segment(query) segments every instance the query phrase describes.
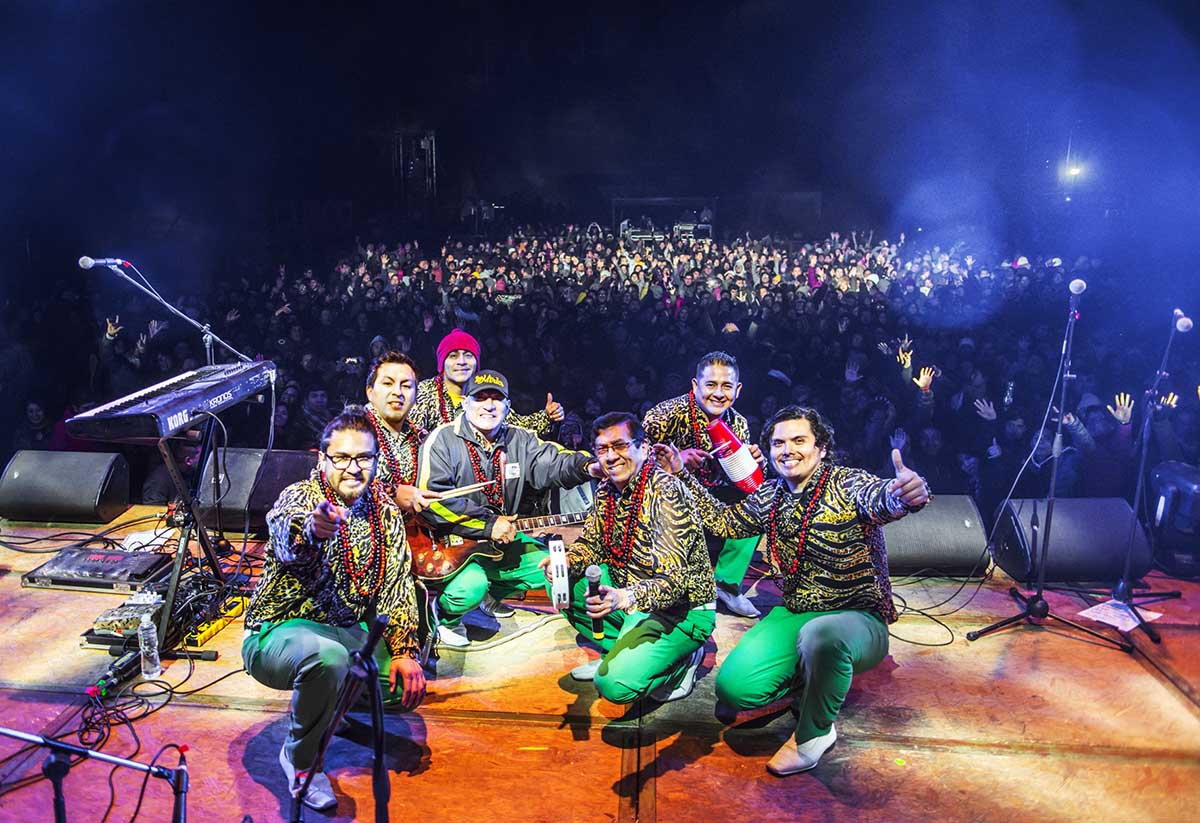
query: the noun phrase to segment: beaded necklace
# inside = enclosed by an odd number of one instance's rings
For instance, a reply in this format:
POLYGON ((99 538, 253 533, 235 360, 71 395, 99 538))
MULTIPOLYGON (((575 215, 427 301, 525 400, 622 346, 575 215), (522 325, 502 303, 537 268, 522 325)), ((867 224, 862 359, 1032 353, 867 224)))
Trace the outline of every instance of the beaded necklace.
POLYGON ((442 423, 446 423, 451 422, 453 418, 448 409, 448 403, 445 388, 445 379, 444 375, 439 375, 436 379, 436 383, 439 411, 439 415, 442 423))
MULTIPOLYGON (((821 473, 817 478, 813 491, 802 518, 801 529, 798 539, 795 555, 790 566, 786 571, 787 575, 794 575, 798 569, 807 538, 812 516, 821 498, 825 486, 832 471, 832 466, 826 465, 820 469, 821 473)), ((778 513, 784 496, 782 490, 785 483, 781 480, 775 490, 768 519, 767 542, 768 553, 774 557, 776 567, 782 574, 785 570, 780 558, 778 536, 778 513)))
MULTIPOLYGON (((372 489, 369 485, 364 493, 367 497, 366 505, 370 534, 370 549, 363 563, 355 561, 348 520, 340 526, 337 533, 340 541, 342 565, 348 575, 350 587, 357 596, 362 599, 375 597, 383 580, 386 557, 382 544, 382 528, 379 507, 372 489)), ((320 487, 327 501, 334 505, 342 505, 324 474, 320 472, 319 479, 320 487)))
MULTIPOLYGON (((493 451, 491 462, 494 481, 484 488, 483 492, 488 503, 497 509, 502 510, 504 489, 500 465, 502 450, 497 446, 493 451)), ((475 445, 468 441, 466 443, 469 456, 476 482, 481 483, 490 481, 483 469, 481 456, 475 445)))
POLYGON ((411 457, 411 463, 412 469, 411 476, 403 474, 400 467, 398 458, 395 454, 389 436, 383 431, 383 427, 373 410, 368 416, 376 433, 376 438, 388 467, 391 482, 406 485, 414 485, 417 471, 418 452, 415 433, 411 424, 406 421, 405 425, 411 431, 408 441, 411 457))
MULTIPOLYGON (((704 445, 706 433, 705 427, 700 424, 700 413, 696 403, 694 390, 688 393, 688 413, 690 426, 693 434, 695 448, 705 449, 704 445)), ((699 470, 693 473, 702 484, 707 487, 714 487, 720 484, 720 478, 710 460, 703 462, 699 470)))
POLYGON ((646 460, 633 489, 628 516, 623 536, 619 547, 613 544, 613 540, 619 493, 614 494, 615 487, 609 486, 604 514, 604 523, 603 540, 615 566, 624 567, 629 557, 636 531, 648 477, 655 468, 655 461, 651 458, 646 460))

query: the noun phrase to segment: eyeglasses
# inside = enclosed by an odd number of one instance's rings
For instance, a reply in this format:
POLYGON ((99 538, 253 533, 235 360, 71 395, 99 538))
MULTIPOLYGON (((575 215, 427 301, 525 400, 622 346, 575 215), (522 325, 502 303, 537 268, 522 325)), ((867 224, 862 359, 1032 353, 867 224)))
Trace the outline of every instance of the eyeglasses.
POLYGON ((341 470, 347 470, 352 462, 359 468, 363 469, 367 468, 377 460, 377 453, 354 455, 333 455, 326 453, 325 456, 336 469, 341 470))
POLYGON ((622 455, 627 454, 631 446, 640 444, 645 441, 640 440, 636 440, 631 442, 619 441, 609 444, 595 445, 595 452, 597 457, 603 457, 611 451, 615 455, 622 455))

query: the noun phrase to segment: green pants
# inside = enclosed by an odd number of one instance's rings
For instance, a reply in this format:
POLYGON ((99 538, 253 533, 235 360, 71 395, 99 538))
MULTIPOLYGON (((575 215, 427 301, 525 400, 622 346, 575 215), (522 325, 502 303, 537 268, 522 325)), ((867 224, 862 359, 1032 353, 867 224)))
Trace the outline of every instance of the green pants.
POLYGON ((538 565, 549 554, 535 541, 521 534, 516 542, 506 545, 504 556, 498 560, 476 557, 466 564, 446 582, 437 602, 440 622, 448 626, 458 625, 464 615, 479 605, 489 591, 498 601, 517 593, 547 586, 543 570, 538 565))
POLYGON ((875 613, 853 610, 795 613, 780 605, 748 630, 723 663, 716 679, 716 695, 721 702, 738 709, 760 707, 782 698, 795 688, 799 715, 795 739, 801 743, 826 733, 839 712, 850 686, 853 674, 867 671, 880 663, 887 654, 889 636, 885 622, 875 613))
POLYGON ((340 628, 306 620, 295 619, 264 626, 262 630, 245 638, 241 647, 245 669, 255 680, 273 689, 292 691, 289 733, 285 741, 288 757, 298 771, 310 768, 317 755, 321 737, 333 716, 337 697, 350 666, 350 652, 363 646, 367 634, 359 627, 340 628))
POLYGON ((714 576, 718 585, 731 592, 740 592, 742 583, 752 560, 753 553, 762 536, 757 535, 752 537, 739 539, 725 539, 719 549, 714 566, 714 576))
MULTIPOLYGON (((674 688, 684 677, 687 658, 707 641, 715 626, 715 610, 711 608, 696 608, 676 614, 613 611, 602 620, 603 638, 594 639, 592 621, 586 613, 587 580, 581 579, 573 585, 571 602, 565 615, 580 634, 600 645, 604 655, 594 681, 596 689, 603 698, 618 704, 630 703, 661 687, 674 688)), ((607 566, 601 566, 601 583, 611 586, 607 566)))

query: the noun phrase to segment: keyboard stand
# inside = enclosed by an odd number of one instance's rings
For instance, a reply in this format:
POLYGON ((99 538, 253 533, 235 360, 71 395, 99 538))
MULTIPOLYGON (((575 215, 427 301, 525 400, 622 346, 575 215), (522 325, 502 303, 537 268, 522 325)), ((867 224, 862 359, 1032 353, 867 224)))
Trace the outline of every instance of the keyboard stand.
MULTIPOLYGON (((194 489, 189 487, 174 458, 168 437, 158 440, 158 448, 179 497, 180 505, 175 512, 180 531, 178 545, 159 622, 158 633, 160 649, 167 650, 166 639, 185 558, 189 556, 193 530, 212 574, 218 581, 224 583, 226 579, 210 535, 200 519, 196 505, 196 497, 203 472, 197 468, 194 489)), ((211 446, 214 422, 211 418, 205 425, 197 467, 204 466, 211 446)), ((214 475, 220 471, 214 461, 214 475)))

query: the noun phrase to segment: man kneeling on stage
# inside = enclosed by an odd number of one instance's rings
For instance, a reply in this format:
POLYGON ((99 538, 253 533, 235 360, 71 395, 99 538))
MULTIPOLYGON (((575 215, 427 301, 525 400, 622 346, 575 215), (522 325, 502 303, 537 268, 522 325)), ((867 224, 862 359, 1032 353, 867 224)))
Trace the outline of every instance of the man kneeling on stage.
POLYGON ((715 590, 712 569, 695 505, 682 482, 656 466, 645 432, 636 417, 627 413, 608 413, 594 421, 595 450, 605 477, 579 540, 568 547, 568 568, 575 582, 566 617, 584 636, 593 637, 593 620, 602 621, 603 639, 597 639, 604 657, 575 668, 570 675, 580 681, 594 680, 599 695, 615 703, 629 703, 646 696, 662 702, 684 698, 692 691, 703 648, 715 625, 715 590), (601 567, 599 595, 589 597, 584 571, 592 563, 601 567))
MULTIPOLYGON (((390 618, 383 638, 392 657, 387 673, 391 689, 400 691, 401 705, 411 711, 425 695, 425 676, 416 658, 418 618, 410 557, 400 510, 374 477, 379 446, 372 422, 361 407, 349 407, 325 427, 320 442, 319 464, 310 478, 286 487, 267 517, 270 536, 264 571, 247 611, 242 652, 247 673, 271 689, 292 690, 290 728, 278 757, 293 793, 314 763, 322 736, 333 716, 337 696, 349 669, 351 651, 361 648, 367 636, 360 623, 382 613, 390 618)), ((314 809, 329 809, 337 804, 327 775, 315 774, 304 802, 314 809)))
POLYGON ((724 506, 691 474, 683 470, 683 461, 672 446, 655 447, 660 460, 683 479, 695 496, 705 526, 715 534, 731 539, 766 534, 764 555, 781 585, 783 603, 745 633, 723 663, 715 683, 718 701, 735 710, 766 706, 791 694, 799 716, 795 733, 768 762, 767 770, 781 776, 812 769, 836 739, 834 722, 855 675, 877 666, 888 653, 888 624, 895 621, 882 525, 922 508, 930 498, 926 481, 903 465, 898 449, 892 455, 896 476, 890 482, 858 469, 832 465, 833 431, 814 409, 789 406, 777 412, 764 427, 764 448, 778 477, 736 504, 724 506))

